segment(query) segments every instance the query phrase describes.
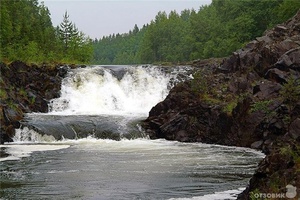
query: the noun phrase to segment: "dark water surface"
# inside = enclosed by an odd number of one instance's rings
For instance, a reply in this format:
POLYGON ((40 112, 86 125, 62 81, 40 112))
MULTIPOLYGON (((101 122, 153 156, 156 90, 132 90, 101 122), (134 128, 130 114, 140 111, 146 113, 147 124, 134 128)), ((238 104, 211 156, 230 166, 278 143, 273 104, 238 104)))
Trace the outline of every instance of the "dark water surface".
POLYGON ((16 160, 5 160, 1 162, 1 198, 6 199, 155 199, 190 198, 238 188, 246 186, 256 166, 262 155, 252 150, 247 149, 201 144, 187 144, 162 140, 151 141, 146 139, 124 140, 118 141, 87 138, 88 139, 73 140, 43 144, 29 144, 7 145, 1 146, 10 154, 16 157, 27 156, 16 160))

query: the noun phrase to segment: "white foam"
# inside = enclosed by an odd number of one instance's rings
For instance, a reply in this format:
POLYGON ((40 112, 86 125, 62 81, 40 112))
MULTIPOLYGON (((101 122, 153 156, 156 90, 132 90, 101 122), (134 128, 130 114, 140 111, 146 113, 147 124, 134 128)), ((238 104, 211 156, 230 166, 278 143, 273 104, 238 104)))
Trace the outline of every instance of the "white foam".
POLYGON ((29 127, 21 127, 23 128, 16 129, 14 138, 13 139, 14 143, 26 144, 27 143, 41 143, 54 142, 57 140, 51 135, 42 135, 33 130, 28 128, 29 127))
POLYGON ((62 144, 71 145, 75 148, 79 148, 87 150, 90 149, 94 150, 115 151, 123 152, 134 151, 145 151, 150 150, 154 152, 155 151, 159 151, 162 149, 178 148, 178 142, 173 141, 169 141, 162 139, 156 140, 152 140, 144 138, 132 139, 123 139, 119 141, 114 140, 110 139, 97 139, 90 136, 90 137, 78 139, 76 140, 65 139, 61 141, 57 141, 56 144, 62 144))
POLYGON ((22 144, 23 145, 17 144, 9 144, 5 145, 0 145, 0 148, 5 148, 6 153, 10 155, 8 157, 0 158, 0 162, 10 160, 18 160, 25 157, 29 157, 33 152, 44 151, 51 151, 68 148, 71 146, 69 145, 63 145, 47 144, 49 145, 43 144, 39 144, 41 145, 35 144, 26 144, 28 145, 22 144))
POLYGON ((61 88, 61 98, 53 99, 50 105, 50 114, 65 115, 79 114, 84 115, 101 115, 105 114, 114 115, 140 115, 147 116, 149 111, 155 105, 166 97, 172 84, 170 86, 170 79, 175 80, 179 72, 167 74, 163 72, 157 67, 128 66, 127 71, 121 79, 114 76, 111 70, 98 66, 76 69, 75 69, 64 79, 61 88))
POLYGON ((237 199, 237 195, 241 193, 245 188, 237 188, 239 189, 230 190, 219 192, 215 192, 214 194, 210 194, 202 196, 193 197, 189 198, 172 198, 168 200, 224 200, 237 199))

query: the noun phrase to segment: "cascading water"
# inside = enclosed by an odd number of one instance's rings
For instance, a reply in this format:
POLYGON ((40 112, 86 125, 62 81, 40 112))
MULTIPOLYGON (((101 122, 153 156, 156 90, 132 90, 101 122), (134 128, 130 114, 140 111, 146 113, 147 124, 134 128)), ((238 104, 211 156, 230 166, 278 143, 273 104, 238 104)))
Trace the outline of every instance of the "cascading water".
POLYGON ((22 124, 44 135, 50 135, 59 140, 64 138, 73 139, 86 137, 91 135, 96 138, 120 140, 122 138, 136 138, 145 137, 138 127, 138 121, 147 117, 148 113, 152 107, 165 98, 171 88, 178 82, 191 78, 192 67, 167 67, 145 66, 89 66, 91 67, 72 69, 62 81, 60 97, 51 101, 49 107, 49 111, 46 115, 36 114, 28 114, 22 124))
POLYGON ((187 67, 181 72, 176 68, 169 69, 172 73, 168 73, 162 68, 150 66, 125 66, 105 67, 98 66, 94 67, 80 68, 71 71, 63 81, 60 98, 52 100, 50 106, 50 114, 61 114, 68 115, 72 114, 89 115, 101 115, 105 114, 112 115, 139 115, 146 116, 152 107, 165 98, 169 90, 178 79, 178 75, 184 75, 188 79, 188 71, 192 69, 187 67))

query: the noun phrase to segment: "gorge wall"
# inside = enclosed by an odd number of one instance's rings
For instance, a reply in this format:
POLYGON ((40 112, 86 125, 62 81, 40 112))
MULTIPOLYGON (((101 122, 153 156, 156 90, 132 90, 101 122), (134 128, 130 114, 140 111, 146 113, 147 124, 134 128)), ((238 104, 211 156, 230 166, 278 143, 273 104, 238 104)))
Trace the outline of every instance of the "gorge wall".
POLYGON ((240 195, 238 199, 249 199, 254 193, 285 193, 288 184, 298 187, 298 192, 300 196, 300 175, 299 171, 300 165, 300 10, 294 17, 285 23, 281 24, 266 32, 264 36, 257 38, 242 49, 236 51, 229 57, 222 60, 215 59, 196 61, 192 64, 199 69, 194 80, 182 83, 173 88, 164 101, 157 104, 149 113, 149 117, 143 122, 143 126, 150 138, 162 138, 187 142, 199 142, 249 147, 263 150, 267 156, 260 164, 247 189, 240 195))

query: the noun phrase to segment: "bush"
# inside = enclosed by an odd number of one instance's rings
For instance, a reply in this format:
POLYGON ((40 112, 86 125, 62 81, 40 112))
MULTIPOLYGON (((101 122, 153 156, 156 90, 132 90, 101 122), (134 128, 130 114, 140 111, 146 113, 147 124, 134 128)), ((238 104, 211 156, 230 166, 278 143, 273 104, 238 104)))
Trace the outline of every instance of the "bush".
POLYGON ((202 97, 204 97, 208 92, 208 86, 207 77, 203 72, 201 69, 194 74, 194 78, 191 83, 191 85, 192 91, 198 94, 202 97))
POLYGON ((281 95, 284 101, 287 105, 289 109, 289 111, 293 111, 292 110, 300 99, 300 79, 292 76, 290 76, 286 84, 284 84, 280 92, 281 95))

